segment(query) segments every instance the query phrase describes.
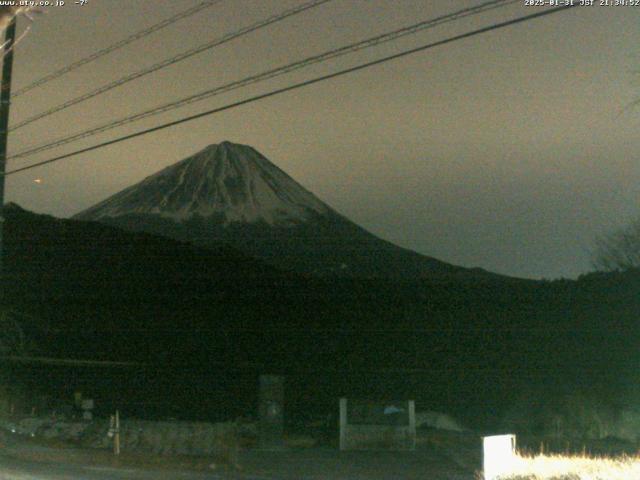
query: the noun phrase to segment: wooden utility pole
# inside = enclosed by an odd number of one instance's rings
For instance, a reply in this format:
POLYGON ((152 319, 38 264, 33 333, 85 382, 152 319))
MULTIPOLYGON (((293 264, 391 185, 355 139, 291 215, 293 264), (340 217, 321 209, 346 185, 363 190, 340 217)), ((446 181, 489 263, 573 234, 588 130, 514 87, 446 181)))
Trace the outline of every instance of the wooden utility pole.
POLYGON ((114 453, 116 456, 120 455, 120 419, 119 412, 120 411, 116 410, 115 417, 115 423, 114 446, 114 453))
POLYGON ((5 35, 4 51, 8 53, 3 57, 2 76, 0 87, 0 303, 4 302, 4 262, 3 258, 4 254, 4 243, 3 239, 4 235, 4 201, 5 179, 8 139, 10 105, 11 101, 11 83, 14 53, 13 48, 16 36, 16 18, 14 17, 7 29, 5 35))

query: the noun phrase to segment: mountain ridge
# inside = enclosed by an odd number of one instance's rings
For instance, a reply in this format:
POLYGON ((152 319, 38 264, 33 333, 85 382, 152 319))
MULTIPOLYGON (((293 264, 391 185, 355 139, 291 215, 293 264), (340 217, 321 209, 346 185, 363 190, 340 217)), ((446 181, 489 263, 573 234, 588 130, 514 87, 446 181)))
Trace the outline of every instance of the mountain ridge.
POLYGON ((77 220, 94 220, 129 230, 144 231, 207 247, 211 242, 225 242, 249 255, 266 261, 281 269, 316 275, 335 275, 400 278, 439 275, 469 275, 474 276, 495 275, 478 268, 464 268, 400 247, 376 236, 339 213, 307 190, 252 147, 224 141, 210 146, 152 175, 72 217, 77 220))
MULTIPOLYGON (((635 365, 630 361, 640 341, 636 321, 640 300, 640 272, 593 274, 578 280, 530 281, 487 276, 433 277, 418 279, 313 278, 286 274, 242 256, 231 258, 210 249, 144 233, 134 233, 95 222, 83 222, 34 214, 10 205, 5 212, 5 298, 9 305, 34 317, 35 343, 43 348, 41 356, 149 362, 158 375, 145 383, 137 375, 130 377, 129 408, 148 398, 150 388, 164 404, 152 402, 159 416, 180 405, 180 411, 216 415, 242 392, 248 408, 255 408, 255 387, 245 376, 269 372, 289 375, 291 399, 307 394, 321 405, 332 406, 339 395, 400 395, 470 415, 493 415, 509 406, 519 386, 541 385, 545 392, 568 382, 594 387, 594 377, 600 384, 635 378, 635 365), (203 382, 221 393, 204 406, 201 395, 183 395, 203 382), (419 374, 397 373, 408 368, 419 370, 419 374), (602 345, 614 346, 603 358, 602 345)), ((92 374, 91 381, 113 395, 108 412, 122 405, 123 394, 110 379, 92 374)), ((47 382, 52 372, 47 367, 39 381, 47 382)))
POLYGON ((124 190, 75 216, 76 219, 97 219, 134 213, 139 214, 155 214, 178 221, 183 221, 195 215, 206 216, 220 215, 225 223, 262 221, 271 225, 279 225, 294 221, 303 221, 313 214, 326 215, 331 209, 325 204, 250 146, 234 144, 226 141, 217 145, 213 144, 194 154, 147 177, 142 181, 124 190))

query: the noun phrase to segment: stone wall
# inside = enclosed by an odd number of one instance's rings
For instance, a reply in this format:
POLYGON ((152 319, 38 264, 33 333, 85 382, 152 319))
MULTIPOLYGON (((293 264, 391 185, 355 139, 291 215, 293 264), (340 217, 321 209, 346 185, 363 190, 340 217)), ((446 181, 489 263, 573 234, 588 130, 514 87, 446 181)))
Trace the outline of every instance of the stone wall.
MULTIPOLYGON (((241 441, 255 435, 255 426, 249 424, 241 426, 232 422, 218 423, 168 421, 146 421, 131 419, 122 419, 120 429, 120 441, 122 451, 127 451, 171 455, 213 456, 233 459, 239 450, 241 441)), ((21 435, 44 438, 54 438, 74 442, 86 447, 104 449, 111 448, 112 439, 109 435, 109 420, 97 419, 91 422, 71 421, 49 418, 26 417, 18 420, 0 420, 0 427, 21 435)))

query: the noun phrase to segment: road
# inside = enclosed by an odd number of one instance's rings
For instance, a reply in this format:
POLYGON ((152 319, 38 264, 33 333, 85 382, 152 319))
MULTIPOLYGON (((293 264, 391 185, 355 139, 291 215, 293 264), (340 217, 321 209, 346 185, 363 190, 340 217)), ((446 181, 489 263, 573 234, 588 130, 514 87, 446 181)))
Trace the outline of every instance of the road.
MULTIPOLYGON (((370 451, 357 451, 341 452, 329 447, 298 449, 288 449, 276 451, 244 450, 239 457, 240 471, 221 467, 211 471, 182 471, 162 466, 136 467, 138 461, 120 467, 98 462, 98 454, 109 457, 106 452, 83 449, 62 449, 47 447, 23 440, 17 436, 5 437, 0 448, 0 480, 68 480, 72 479, 93 480, 260 480, 471 480, 475 478, 472 468, 462 466, 450 455, 426 446, 420 446, 414 452, 370 451)), ((462 451, 456 448, 455 457, 461 457, 462 451)))
POLYGON ((209 473, 185 472, 106 467, 96 466, 85 466, 55 462, 37 462, 20 459, 10 456, 0 455, 0 480, 108 480, 241 480, 276 480, 271 477, 229 472, 218 474, 214 472, 209 473))
POLYGON ((260 480, 443 480, 473 480, 473 474, 441 459, 427 458, 416 453, 349 452, 348 454, 313 449, 303 452, 251 452, 244 460, 245 467, 239 472, 226 471, 218 473, 180 472, 169 470, 150 470, 131 468, 120 468, 101 466, 89 466, 57 462, 37 462, 0 454, 0 480, 67 480, 71 479, 92 480, 260 480))

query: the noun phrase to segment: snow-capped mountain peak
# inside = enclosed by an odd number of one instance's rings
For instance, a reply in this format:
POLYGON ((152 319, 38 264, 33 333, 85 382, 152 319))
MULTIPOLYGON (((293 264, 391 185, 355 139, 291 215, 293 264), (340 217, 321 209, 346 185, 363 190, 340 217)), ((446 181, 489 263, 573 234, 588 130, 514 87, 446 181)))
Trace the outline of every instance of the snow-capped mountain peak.
POLYGON ((166 168, 79 214, 76 218, 97 220, 107 217, 117 217, 130 214, 144 214, 157 215, 179 221, 183 221, 195 216, 206 217, 214 216, 224 223, 240 222, 245 223, 265 222, 270 225, 283 225, 303 222, 316 215, 327 215, 331 209, 253 148, 224 141, 216 145, 211 145, 194 155, 166 168))
POLYGON ((79 220, 97 221, 124 229, 164 236, 206 248, 227 244, 240 251, 280 268, 305 274, 397 278, 418 278, 429 275, 479 274, 402 248, 377 237, 329 207, 250 146, 223 142, 208 147, 192 156, 164 169, 75 216, 79 220))

